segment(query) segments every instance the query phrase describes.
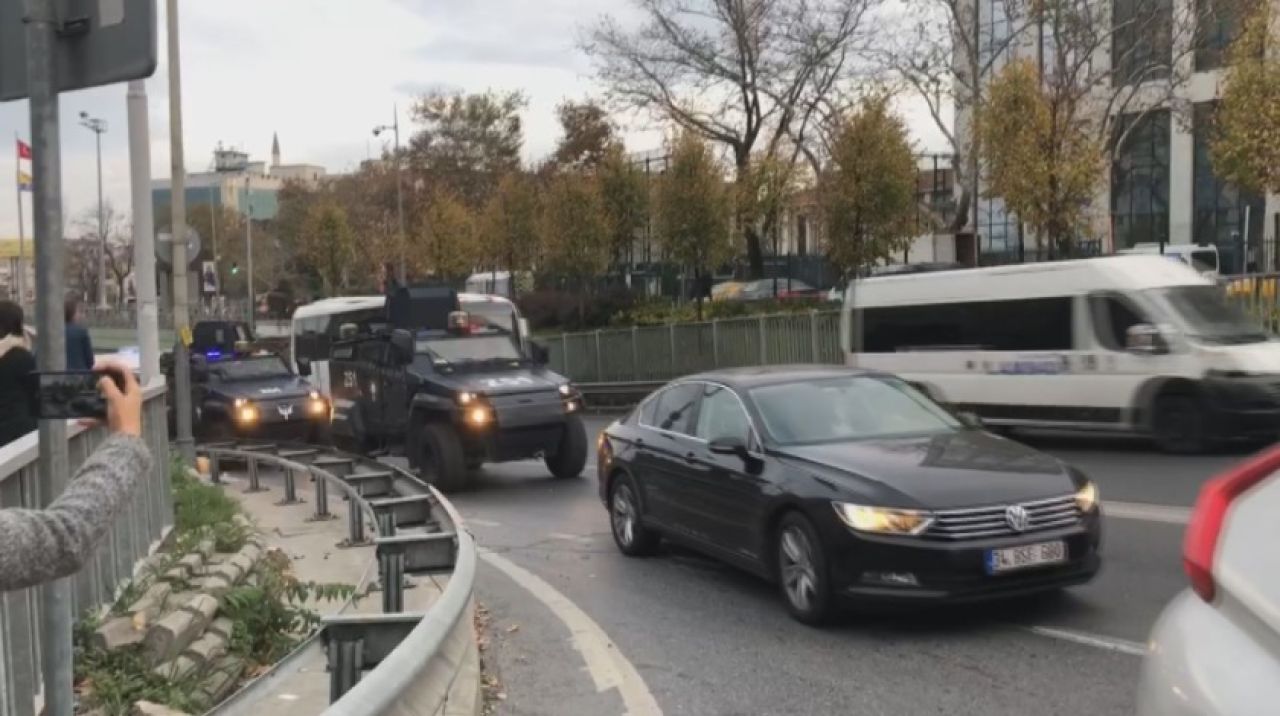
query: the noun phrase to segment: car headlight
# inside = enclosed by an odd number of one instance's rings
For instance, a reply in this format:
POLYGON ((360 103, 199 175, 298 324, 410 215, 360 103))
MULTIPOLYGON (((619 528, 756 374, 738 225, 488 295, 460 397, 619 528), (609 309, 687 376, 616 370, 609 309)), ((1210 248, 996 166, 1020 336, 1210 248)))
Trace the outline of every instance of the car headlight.
POLYGON ((493 419, 493 414, 491 409, 485 406, 477 406, 467 411, 466 416, 468 422, 474 426, 484 426, 489 424, 493 419))
POLYGON ((874 507, 838 502, 832 503, 837 514, 845 524, 856 531, 874 533, 891 534, 918 535, 925 531, 934 521, 932 514, 924 511, 906 509, 874 507))
POLYGON ((257 422, 260 417, 258 407, 242 399, 237 401, 238 404, 235 410, 236 419, 243 424, 252 424, 257 422))
POLYGON ((561 396, 567 397, 572 396, 573 390, 570 384, 562 384, 557 388, 561 396))
POLYGON ((457 396, 457 400, 460 405, 468 405, 474 402, 477 398, 476 394, 469 392, 460 392, 457 396))
POLYGON ((1082 513, 1087 513, 1093 510, 1097 506, 1099 495, 1098 489, 1092 481, 1088 482, 1075 493, 1075 503, 1082 513))
POLYGON ((243 407, 250 402, 245 398, 234 398, 234 407, 238 409, 243 407))
POLYGON ((314 417, 318 417, 326 415, 329 409, 328 401, 314 393, 312 398, 310 398, 307 405, 308 414, 314 417))

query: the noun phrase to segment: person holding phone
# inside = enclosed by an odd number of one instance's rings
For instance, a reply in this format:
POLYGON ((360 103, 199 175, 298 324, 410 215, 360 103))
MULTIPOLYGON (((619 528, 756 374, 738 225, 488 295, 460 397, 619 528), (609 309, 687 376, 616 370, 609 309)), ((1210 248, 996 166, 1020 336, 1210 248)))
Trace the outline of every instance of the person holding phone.
POLYGON ((31 379, 31 373, 36 370, 36 362, 24 327, 23 310, 18 304, 10 301, 0 301, 0 406, 5 406, 0 412, 0 446, 7 445, 36 429, 35 411, 36 397, 35 381, 31 379))
MULTIPOLYGON (((11 508, 0 510, 0 592, 26 588, 74 574, 90 559, 120 510, 126 505, 139 481, 151 474, 153 459, 142 437, 142 391, 132 372, 123 364, 101 361, 93 370, 101 374, 97 387, 107 404, 106 424, 111 434, 86 460, 71 479, 65 491, 43 510, 11 508)), ((7 315, 4 307, 0 305, 0 317, 7 315)))

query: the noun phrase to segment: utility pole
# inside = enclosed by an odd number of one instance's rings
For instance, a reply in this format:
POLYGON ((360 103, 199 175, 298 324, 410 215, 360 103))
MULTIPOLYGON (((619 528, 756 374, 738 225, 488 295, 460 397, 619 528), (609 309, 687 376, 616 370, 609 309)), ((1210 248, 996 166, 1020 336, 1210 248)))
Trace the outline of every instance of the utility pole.
POLYGON ((250 197, 250 177, 246 175, 245 188, 246 238, 247 268, 248 324, 251 332, 255 331, 256 299, 254 288, 253 243, 252 230, 252 205, 250 197))
POLYGON ((148 385, 159 378, 159 319, 156 290, 153 208, 151 192, 151 166, 148 103, 144 80, 135 80, 128 83, 127 100, 131 182, 131 201, 133 220, 133 242, 137 325, 140 353, 140 365, 143 384, 148 385))
POLYGON ((100 258, 98 262, 98 308, 103 309, 108 308, 106 285, 106 265, 108 248, 103 195, 102 170, 101 137, 107 130, 107 123, 103 119, 92 117, 86 112, 82 111, 80 115, 80 124, 95 133, 97 152, 98 229, 98 235, 100 247, 100 258))
POLYGON ((187 465, 193 465, 195 459, 192 426, 190 363, 186 338, 189 334, 186 219, 185 194, 185 170, 183 146, 179 29, 177 0, 166 0, 167 22, 171 163, 171 209, 173 273, 173 324, 177 338, 174 349, 174 364, 175 384, 173 388, 177 433, 176 442, 182 461, 187 465))
MULTIPOLYGON (((42 371, 64 371, 66 363, 63 306, 65 283, 65 252, 61 200, 61 176, 59 99, 56 78, 55 46, 58 28, 56 0, 29 0, 26 32, 33 182, 33 236, 36 264, 37 370, 42 371)), ((71 581, 63 577, 40 587, 40 653, 45 713, 54 716, 71 716, 74 712, 71 581)), ((47 505, 62 493, 70 476, 66 420, 40 420, 38 426, 37 478, 41 505, 47 505)))
POLYGON ((397 203, 399 242, 399 253, 398 280, 401 286, 406 285, 406 237, 403 198, 403 176, 398 119, 398 106, 393 105, 393 123, 389 125, 381 125, 373 129, 373 134, 376 138, 380 133, 389 129, 393 131, 394 142, 395 167, 397 183, 397 203))
POLYGON ((215 283, 214 300, 221 296, 220 259, 218 251, 217 220, 217 215, 220 211, 221 203, 221 184, 210 185, 210 198, 211 248, 214 263, 215 283))

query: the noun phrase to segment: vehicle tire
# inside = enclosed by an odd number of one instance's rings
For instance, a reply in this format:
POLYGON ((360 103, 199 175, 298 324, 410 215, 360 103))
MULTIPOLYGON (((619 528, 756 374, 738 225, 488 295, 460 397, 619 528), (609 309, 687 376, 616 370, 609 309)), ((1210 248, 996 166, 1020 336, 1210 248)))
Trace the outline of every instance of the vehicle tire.
POLYGON ((579 416, 571 415, 566 418, 564 430, 558 447, 555 453, 546 456, 545 461, 548 468, 556 478, 566 479, 579 477, 584 470, 588 457, 588 445, 585 426, 579 416))
POLYGON ((1160 394, 1154 401, 1151 422, 1151 431, 1153 439, 1161 450, 1174 454, 1193 454, 1205 451, 1209 446, 1201 401, 1192 393, 1179 391, 1160 394))
POLYGON ((660 541, 659 534, 645 526, 642 521, 642 513, 636 487, 630 476, 621 474, 614 479, 610 489, 608 504, 611 530, 616 545, 624 555, 635 557, 648 556, 655 552, 660 541))
POLYGON ((775 555, 778 581, 782 595, 791 616, 802 623, 815 626, 823 623, 831 616, 833 600, 830 591, 826 557, 816 531, 808 519, 798 512, 788 512, 781 520, 776 531, 775 555))
POLYGON ((465 488, 468 483, 468 475, 461 441, 452 426, 437 422, 429 422, 422 427, 418 445, 418 466, 420 477, 444 492, 456 491, 465 488))

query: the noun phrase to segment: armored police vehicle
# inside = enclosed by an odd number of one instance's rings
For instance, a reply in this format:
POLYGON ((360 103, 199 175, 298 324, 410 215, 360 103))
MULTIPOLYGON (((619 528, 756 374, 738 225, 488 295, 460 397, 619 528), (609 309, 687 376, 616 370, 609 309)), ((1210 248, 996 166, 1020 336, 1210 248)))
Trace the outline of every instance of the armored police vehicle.
MULTIPOLYGON (((545 356, 525 354, 510 326, 459 310, 458 294, 447 288, 402 288, 387 299, 387 321, 358 334, 356 326, 347 326, 331 350, 329 367, 334 406, 333 439, 353 444, 361 450, 401 449, 424 478, 446 491, 468 486, 470 473, 485 463, 541 457, 553 475, 566 479, 581 474, 588 456, 587 436, 580 415, 581 397, 568 380, 545 368, 545 356)), ((299 368, 305 374, 309 367, 304 361, 299 368)))
MULTIPOLYGON (((191 368, 193 431, 197 438, 210 441, 222 441, 240 438, 305 441, 323 444, 329 442, 331 402, 303 378, 294 373, 279 355, 252 349, 252 335, 247 326, 238 323, 210 321, 199 323, 194 327, 191 349, 191 368)), ((171 373, 172 361, 170 355, 165 373, 171 373)))

